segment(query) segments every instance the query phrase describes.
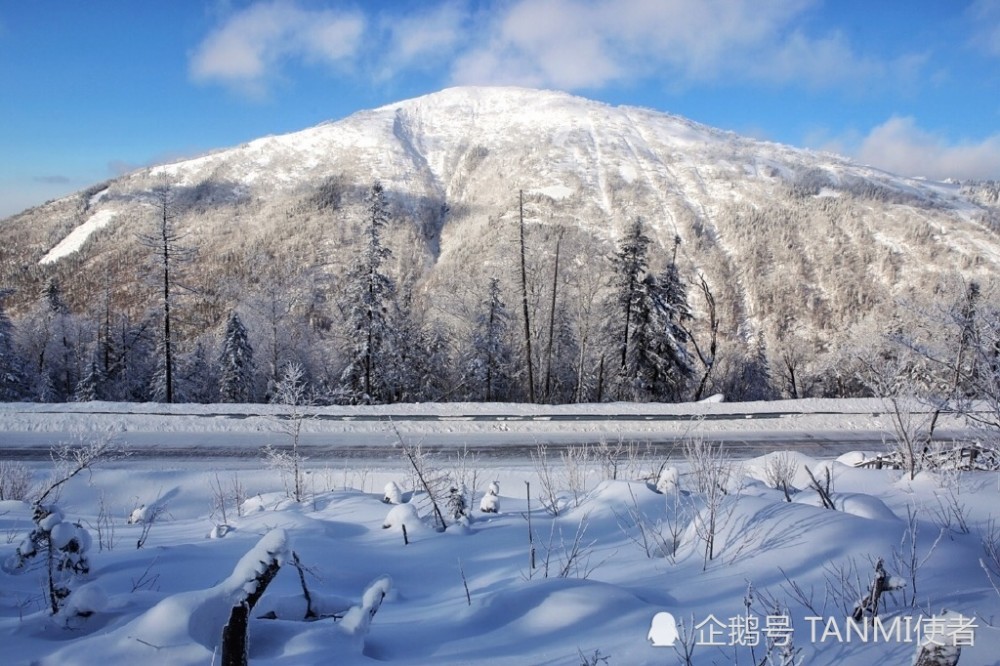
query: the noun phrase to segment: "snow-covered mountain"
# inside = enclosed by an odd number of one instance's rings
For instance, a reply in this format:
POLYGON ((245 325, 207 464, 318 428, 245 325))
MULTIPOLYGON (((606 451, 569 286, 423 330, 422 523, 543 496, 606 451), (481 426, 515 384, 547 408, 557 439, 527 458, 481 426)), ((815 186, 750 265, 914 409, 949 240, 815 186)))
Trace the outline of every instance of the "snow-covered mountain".
MULTIPOLYGON (((601 288, 602 263, 626 223, 641 216, 655 242, 654 267, 668 261, 679 237, 678 258, 685 276, 703 275, 719 303, 724 330, 751 343, 760 333, 822 341, 877 312, 886 315, 899 301, 938 289, 956 273, 983 281, 995 276, 1000 262, 998 183, 941 183, 893 175, 834 156, 751 139, 653 110, 611 106, 562 93, 513 88, 452 88, 290 134, 267 137, 190 160, 139 171, 2 221, 5 241, 0 249, 0 282, 32 297, 49 276, 60 278, 71 302, 79 307, 94 300, 111 268, 116 291, 124 302, 140 292, 142 253, 135 236, 152 223, 151 189, 166 183, 175 195, 176 223, 197 250, 197 283, 212 290, 218 312, 245 297, 245 289, 273 262, 287 260, 310 274, 315 295, 334 287, 362 219, 361 200, 372 179, 381 179, 393 205, 395 272, 444 317, 468 318, 468 305, 481 300, 488 276, 506 276, 516 253, 518 192, 523 190, 529 252, 541 304, 558 235, 570 257, 562 277, 578 304, 601 288)), ((695 309, 704 314, 705 304, 693 295, 695 309)))

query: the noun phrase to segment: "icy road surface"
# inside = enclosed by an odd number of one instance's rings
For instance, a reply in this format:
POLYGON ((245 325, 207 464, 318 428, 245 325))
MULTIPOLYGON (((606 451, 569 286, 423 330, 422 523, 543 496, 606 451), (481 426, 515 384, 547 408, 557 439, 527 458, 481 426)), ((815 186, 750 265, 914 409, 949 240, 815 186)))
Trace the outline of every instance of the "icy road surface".
MULTIPOLYGON (((465 403, 311 408, 302 425, 300 444, 311 460, 395 458, 401 440, 433 450, 467 449, 484 456, 505 459, 525 459, 542 443, 552 452, 573 445, 623 441, 651 447, 654 454, 664 456, 680 452, 684 441, 697 438, 726 444, 731 456, 752 457, 774 449, 791 448, 817 457, 831 457, 855 449, 879 450, 893 437, 892 423, 881 400, 803 400, 753 403, 613 404, 551 406, 465 403)), ((272 405, 172 405, 98 402, 94 403, 0 405, 0 458, 26 460, 47 458, 52 446, 105 436, 112 437, 138 458, 257 458, 263 445, 286 447, 290 444, 288 408, 272 405)), ((974 439, 975 433, 957 416, 948 414, 939 417, 935 439, 974 439)), ((914 412, 927 409, 921 405, 913 405, 914 412)))

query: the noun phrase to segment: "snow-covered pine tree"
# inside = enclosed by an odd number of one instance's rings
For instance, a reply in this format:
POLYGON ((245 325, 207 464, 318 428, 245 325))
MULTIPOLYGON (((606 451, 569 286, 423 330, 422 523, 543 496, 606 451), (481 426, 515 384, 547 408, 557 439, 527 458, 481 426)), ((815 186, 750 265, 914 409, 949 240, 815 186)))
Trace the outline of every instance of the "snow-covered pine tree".
POLYGON ((392 253, 382 242, 382 233, 389 221, 389 213, 383 187, 377 179, 372 185, 367 197, 366 241, 346 277, 346 287, 343 296, 343 309, 346 314, 347 346, 344 352, 348 362, 341 378, 344 394, 349 402, 356 404, 368 404, 384 402, 390 397, 391 388, 388 384, 387 370, 393 367, 392 328, 390 315, 396 294, 395 282, 383 272, 382 265, 392 253))
POLYGON ((635 328, 634 344, 635 373, 645 399, 678 401, 682 399, 685 386, 693 371, 690 357, 686 348, 688 338, 684 323, 692 318, 686 299, 686 289, 681 281, 675 264, 671 263, 658 278, 648 274, 643 280, 645 299, 641 302, 635 328))
POLYGON ((173 340, 162 336, 156 340, 153 372, 149 382, 148 393, 148 399, 154 402, 169 403, 174 402, 174 380, 172 370, 175 356, 173 351, 167 351, 167 348, 173 350, 173 340))
POLYGON ((181 398, 184 402, 203 403, 211 403, 218 399, 219 394, 218 385, 218 377, 216 369, 211 361, 205 344, 199 340, 195 345, 194 350, 185 356, 181 361, 179 389, 181 398))
POLYGON ((629 366, 629 350, 634 347, 633 335, 634 323, 638 311, 644 299, 644 289, 642 280, 647 271, 648 265, 647 256, 650 239, 645 235, 641 218, 637 217, 619 242, 618 249, 613 259, 615 279, 615 290, 608 308, 608 316, 610 337, 617 350, 619 366, 618 373, 618 399, 631 399, 631 388, 634 372, 629 366))
POLYGON ((675 260, 671 262, 659 277, 649 273, 647 256, 650 240, 644 233, 641 219, 637 218, 620 242, 615 258, 616 289, 608 309, 612 336, 619 351, 618 398, 625 400, 678 400, 692 372, 690 359, 686 347, 688 337, 683 324, 691 318, 685 287, 679 276, 675 260))
POLYGON ((154 336, 155 323, 150 319, 133 323, 123 314, 115 327, 112 347, 115 351, 108 375, 107 396, 108 400, 135 401, 147 401, 151 399, 151 383, 156 371, 155 360, 158 356, 155 349, 156 343, 154 336))
POLYGON ((78 402, 88 402, 105 399, 104 393, 107 376, 97 355, 95 355, 92 359, 84 375, 77 384, 74 396, 74 400, 78 402))
POLYGON ((233 310, 228 318, 219 359, 219 395, 222 402, 243 403, 252 401, 254 397, 254 378, 255 370, 252 347, 249 341, 247 331, 237 313, 233 310))
POLYGON ((767 356, 765 340, 762 332, 758 333, 756 344, 744 361, 741 375, 742 385, 745 387, 740 399, 750 401, 774 400, 781 396, 774 388, 773 376, 767 356))
POLYGON ((565 308, 561 307, 557 310, 553 346, 546 368, 544 382, 546 401, 553 404, 563 404, 573 402, 577 387, 578 371, 577 365, 580 355, 580 345, 569 315, 565 308))
POLYGON ((0 401, 6 402, 19 400, 24 397, 24 377, 21 361, 17 354, 14 344, 14 327, 3 306, 3 301, 10 291, 0 290, 0 401))
POLYGON ((498 278, 491 278, 488 297, 483 305, 483 310, 476 320, 476 324, 472 337, 472 348, 466 371, 469 399, 483 401, 502 401, 510 399, 511 383, 512 351, 509 338, 510 316, 501 296, 498 278))
POLYGON ((419 384, 417 395, 421 401, 437 402, 447 399, 453 387, 453 353, 448 331, 443 324, 432 322, 423 327, 420 332, 421 337, 420 356, 416 365, 419 384))
POLYGON ((411 290, 406 289, 398 299, 392 317, 391 333, 392 337, 391 346, 394 351, 396 363, 386 370, 386 385, 391 391, 390 400, 397 402, 440 401, 449 391, 450 353, 447 337, 441 328, 423 320, 418 309, 413 306, 411 290))

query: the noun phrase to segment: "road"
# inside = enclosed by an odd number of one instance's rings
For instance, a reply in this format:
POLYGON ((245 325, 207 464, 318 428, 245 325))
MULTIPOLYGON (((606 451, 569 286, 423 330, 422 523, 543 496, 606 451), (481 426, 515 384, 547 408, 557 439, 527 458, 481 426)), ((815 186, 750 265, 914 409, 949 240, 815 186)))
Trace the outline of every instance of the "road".
MULTIPOLYGON (((848 403, 851 409, 803 409, 796 403, 773 403, 777 407, 792 405, 795 409, 742 409, 738 403, 713 405, 697 414, 662 409, 583 411, 541 407, 531 413, 504 413, 492 410, 467 413, 433 413, 441 406, 419 407, 390 415, 362 410, 323 410, 303 421, 299 445, 311 461, 386 460, 399 456, 399 438, 432 451, 451 452, 465 449, 483 458, 526 461, 543 444, 552 456, 569 447, 604 442, 633 442, 650 455, 664 458, 683 455, 683 443, 694 438, 724 445, 733 458, 753 457, 773 450, 792 449, 816 457, 834 457, 850 450, 881 450, 892 433, 880 405, 848 403)), ((289 419, 281 414, 264 415, 226 406, 191 407, 151 406, 138 414, 135 406, 110 405, 81 411, 55 405, 25 407, 5 406, 0 410, 0 460, 48 460, 52 447, 110 433, 135 460, 255 460, 263 447, 290 448, 289 419)), ((937 429, 936 438, 949 441, 970 436, 958 421, 950 418, 937 429)), ((822 401, 824 405, 839 406, 836 401, 822 401)))

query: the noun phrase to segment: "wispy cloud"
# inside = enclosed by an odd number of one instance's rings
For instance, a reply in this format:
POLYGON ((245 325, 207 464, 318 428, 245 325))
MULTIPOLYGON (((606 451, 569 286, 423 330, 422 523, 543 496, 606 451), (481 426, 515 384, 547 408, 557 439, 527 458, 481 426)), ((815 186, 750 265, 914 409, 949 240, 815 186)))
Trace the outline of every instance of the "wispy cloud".
POLYGON ((979 140, 951 141, 944 137, 920 128, 914 118, 907 116, 893 116, 864 135, 855 134, 824 142, 821 147, 848 155, 859 161, 894 173, 940 180, 949 179, 1000 179, 1000 132, 979 140))
POLYGON ((69 177, 62 175, 41 175, 33 177, 33 180, 37 183, 49 185, 68 185, 73 181, 69 177))
POLYGON ((973 26, 972 44, 982 52, 995 57, 1000 57, 1000 4, 994 0, 977 0, 968 8, 968 14, 973 26))
POLYGON ((496 15, 471 47, 456 56, 451 76, 457 83, 517 83, 564 88, 595 88, 618 82, 654 77, 669 85, 685 85, 731 79, 780 84, 797 84, 813 88, 856 87, 861 83, 890 82, 905 78, 923 62, 918 55, 891 61, 857 52, 840 33, 809 36, 798 27, 805 12, 816 3, 812 0, 763 1, 750 3, 737 0, 518 0, 496 15))
POLYGON ((425 69, 439 66, 448 61, 468 36, 468 25, 473 18, 467 3, 455 1, 435 6, 428 10, 403 17, 387 14, 381 16, 381 23, 388 35, 388 46, 380 67, 380 78, 392 78, 402 69, 425 69))
POLYGON ((925 62, 918 53, 891 59, 859 52, 844 35, 833 31, 813 35, 803 30, 809 12, 820 0, 525 0, 473 2, 469 0, 450 0, 405 13, 392 6, 370 20, 363 13, 304 8, 291 0, 267 0, 226 16, 195 50, 190 61, 191 77, 200 82, 220 83, 254 95, 263 95, 291 61, 336 67, 359 62, 380 81, 405 76, 407 72, 443 68, 451 84, 510 84, 580 90, 651 79, 672 87, 732 80, 823 89, 863 90, 910 80, 925 62))
POLYGON ((342 65, 357 54, 366 22, 361 13, 304 9, 291 2, 278 0, 254 5, 231 15, 198 46, 190 60, 190 74, 197 82, 220 83, 252 96, 266 95, 270 84, 281 75, 283 66, 291 60, 313 65, 332 66, 342 65))

